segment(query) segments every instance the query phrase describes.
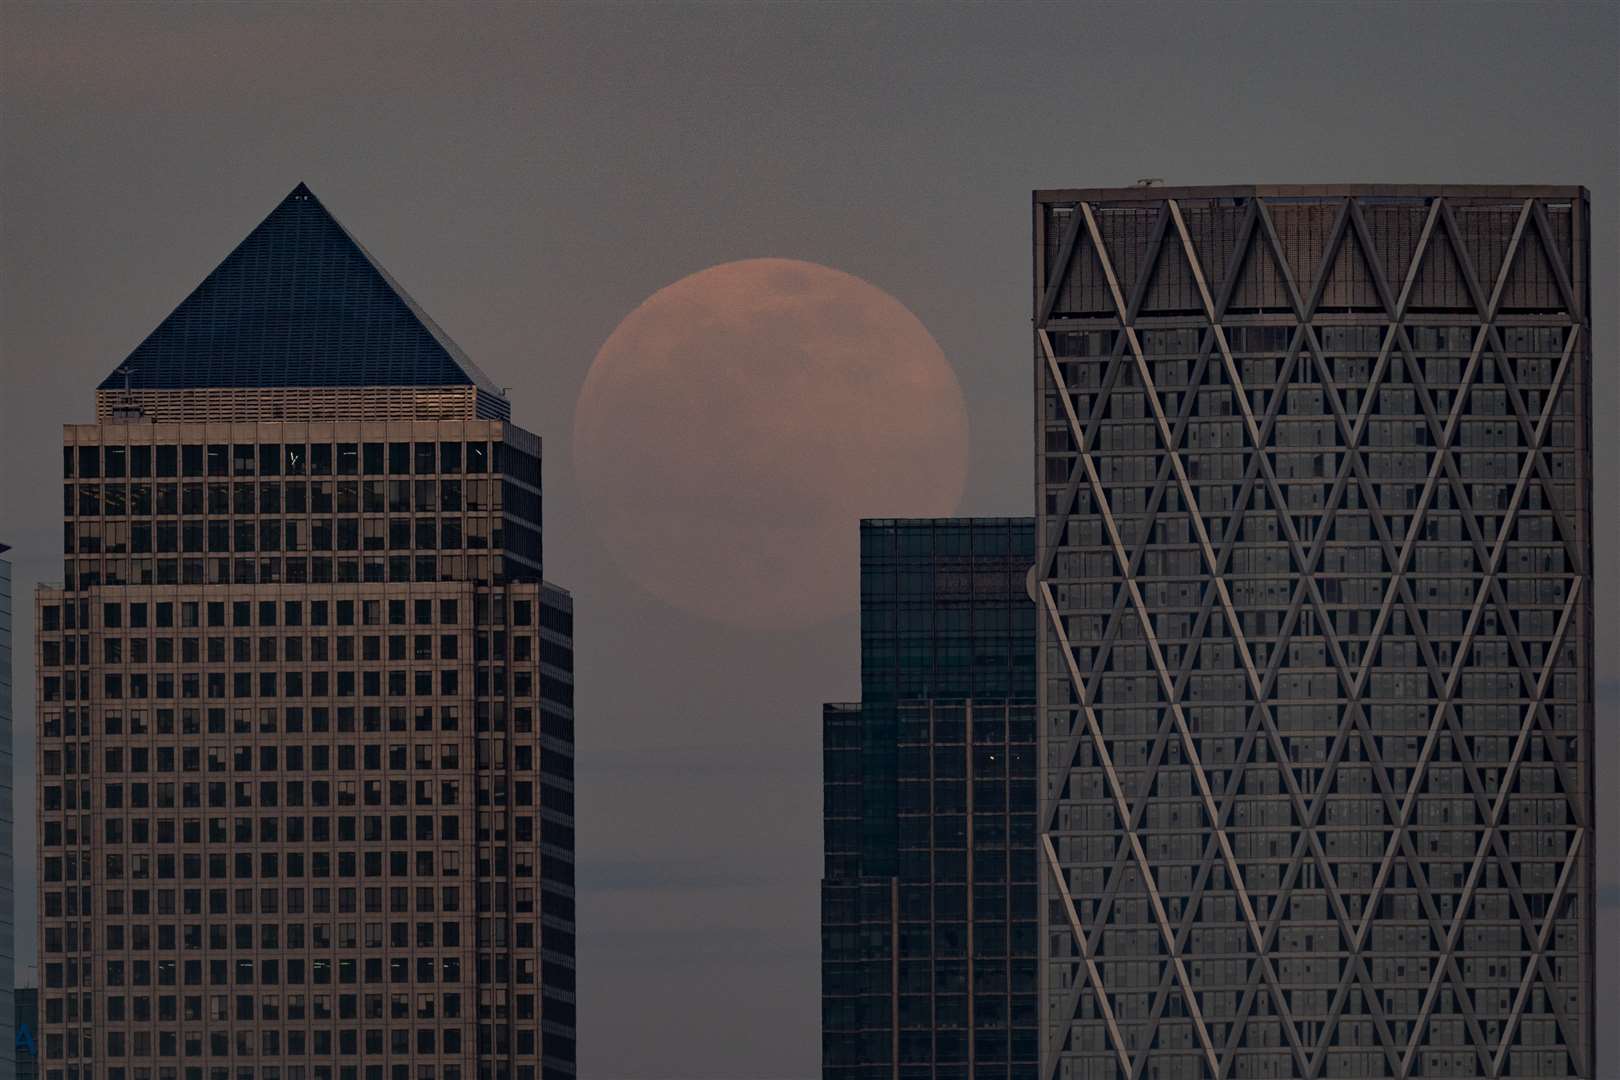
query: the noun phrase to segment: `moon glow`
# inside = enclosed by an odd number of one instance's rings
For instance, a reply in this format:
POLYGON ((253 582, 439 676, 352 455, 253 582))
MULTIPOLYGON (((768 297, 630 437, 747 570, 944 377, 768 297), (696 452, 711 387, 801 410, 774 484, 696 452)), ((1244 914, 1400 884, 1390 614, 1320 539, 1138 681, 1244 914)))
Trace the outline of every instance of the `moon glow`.
POLYGON ((574 414, 573 461, 582 501, 608 553, 625 573, 661 600, 693 613, 748 628, 801 627, 853 610, 858 604, 858 522, 861 517, 942 516, 954 512, 965 483, 968 437, 963 395, 948 360, 920 321, 896 299, 861 279, 818 264, 773 258, 726 263, 692 274, 656 292, 626 317, 602 345, 587 376, 574 414))

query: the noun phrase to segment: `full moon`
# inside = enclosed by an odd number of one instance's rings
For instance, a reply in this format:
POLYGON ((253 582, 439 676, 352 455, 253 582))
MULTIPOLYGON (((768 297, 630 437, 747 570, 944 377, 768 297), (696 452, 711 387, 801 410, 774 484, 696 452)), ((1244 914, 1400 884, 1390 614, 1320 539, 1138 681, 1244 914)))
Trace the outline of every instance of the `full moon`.
POLYGON ((602 345, 586 378, 575 412, 572 456, 582 498, 604 547, 622 571, 655 596, 683 610, 734 625, 758 629, 802 627, 851 611, 858 605, 859 518, 941 516, 954 512, 964 487, 968 441, 964 398, 949 362, 921 322, 896 299, 860 278, 814 263, 768 257, 721 264, 683 278, 653 294, 623 320, 602 345))

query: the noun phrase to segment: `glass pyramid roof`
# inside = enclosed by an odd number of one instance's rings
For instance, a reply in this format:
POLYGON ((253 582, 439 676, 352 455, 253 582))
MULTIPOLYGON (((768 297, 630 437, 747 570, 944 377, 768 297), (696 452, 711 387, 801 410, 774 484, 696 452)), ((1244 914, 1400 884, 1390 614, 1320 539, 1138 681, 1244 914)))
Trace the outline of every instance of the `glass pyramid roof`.
POLYGON ((145 389, 473 385, 504 400, 502 392, 420 308, 301 182, 104 381, 99 389, 145 389))

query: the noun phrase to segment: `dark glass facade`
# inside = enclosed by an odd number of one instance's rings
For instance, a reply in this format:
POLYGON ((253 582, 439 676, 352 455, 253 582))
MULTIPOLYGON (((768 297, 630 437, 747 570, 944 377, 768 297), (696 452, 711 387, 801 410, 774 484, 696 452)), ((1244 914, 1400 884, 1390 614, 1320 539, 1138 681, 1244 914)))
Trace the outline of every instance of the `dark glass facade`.
POLYGON ((574 671, 574 619, 572 594, 547 582, 541 588, 539 616, 539 757, 540 964, 541 1078, 572 1076, 576 1060, 577 1004, 575 962, 576 908, 575 904, 574 671))
POLYGON ((38 1048, 35 1033, 37 1026, 38 992, 36 988, 18 988, 13 991, 14 1036, 11 1042, 15 1050, 16 1080, 38 1080, 38 1048))
POLYGON ((866 520, 861 523, 861 703, 863 738, 863 873, 880 876, 894 873, 897 833, 895 777, 898 765, 894 704, 900 701, 938 698, 1033 699, 1035 687, 1033 645, 1035 611, 1029 601, 1026 578, 1033 561, 1033 523, 1028 519, 985 518, 981 519, 866 520))
POLYGON ((1047 1075, 1075 1079, 1595 1077, 1590 293, 1587 193, 1581 188, 1351 187, 1039 191, 1034 199, 1036 427, 1039 534, 1043 1056, 1047 1075))
POLYGON ((12 576, 7 544, 0 542, 0 1076, 10 1064, 15 1031, 11 1025, 13 1011, 11 978, 4 973, 13 970, 15 933, 14 846, 12 670, 13 656, 12 630, 13 622, 12 576))
POLYGON ((1037 1054, 1034 823, 1033 609, 1026 590, 1034 537, 1029 519, 870 520, 862 523, 862 703, 824 706, 825 874, 823 885, 823 1075, 841 1080, 1033 1077, 1037 1054))

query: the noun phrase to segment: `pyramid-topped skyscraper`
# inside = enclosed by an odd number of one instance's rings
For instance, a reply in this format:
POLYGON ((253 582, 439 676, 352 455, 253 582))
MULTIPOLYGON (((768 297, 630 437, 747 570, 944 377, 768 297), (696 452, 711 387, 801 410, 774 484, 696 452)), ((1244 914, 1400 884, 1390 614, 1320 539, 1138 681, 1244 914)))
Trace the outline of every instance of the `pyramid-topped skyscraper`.
POLYGON ((510 422, 510 402, 302 184, 296 187, 99 385, 96 422, 64 427, 64 582, 37 593, 40 1045, 45 1076, 269 1080, 555 1078, 574 1076, 572 598, 542 579, 540 438, 510 422))
POLYGON ((502 392, 330 213, 302 182, 99 385, 98 400, 110 407, 130 403, 151 409, 175 408, 198 391, 236 389, 262 391, 262 401, 283 401, 296 413, 301 391, 362 390, 367 400, 393 400, 419 412, 453 411, 465 399, 478 417, 509 419, 510 406, 502 392))

